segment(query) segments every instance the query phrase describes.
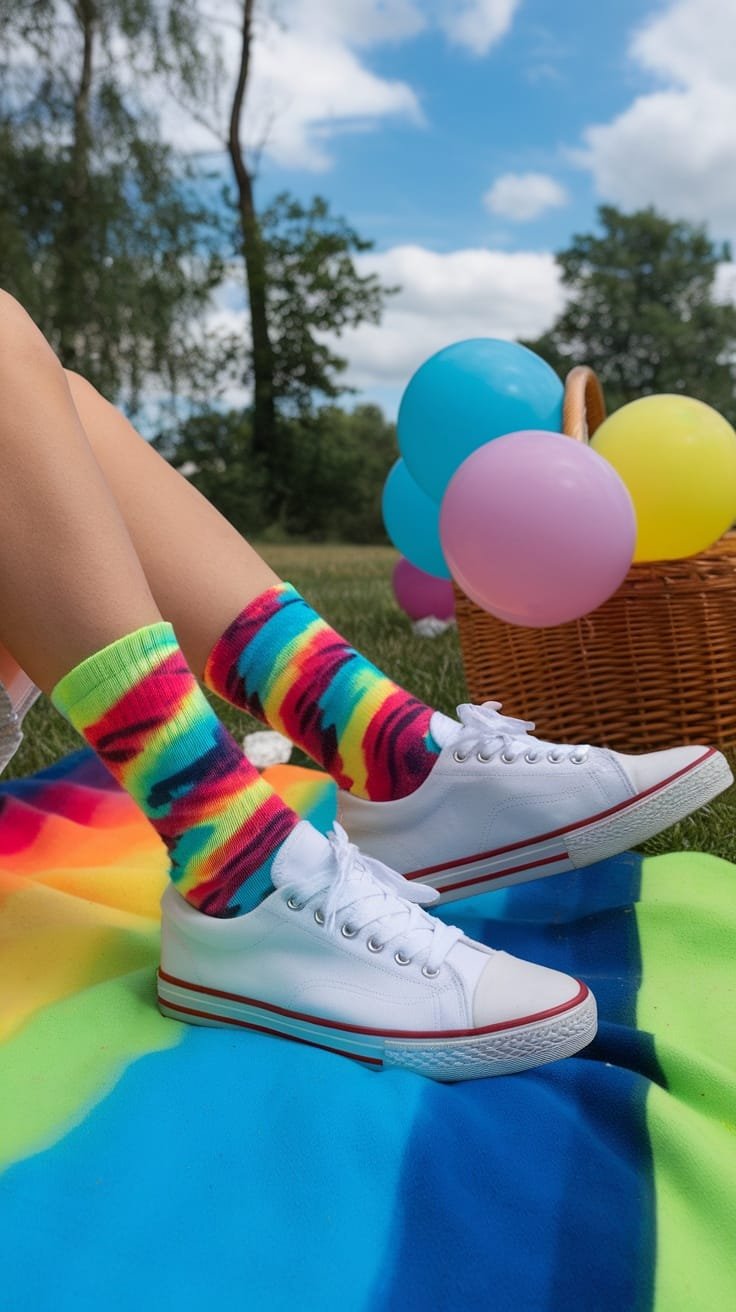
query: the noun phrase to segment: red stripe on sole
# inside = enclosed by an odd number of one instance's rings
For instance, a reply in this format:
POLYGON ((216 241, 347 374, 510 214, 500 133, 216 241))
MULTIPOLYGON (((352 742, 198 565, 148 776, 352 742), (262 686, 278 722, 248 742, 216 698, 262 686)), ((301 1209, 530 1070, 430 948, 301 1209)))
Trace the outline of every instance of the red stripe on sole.
MULTIPOLYGON (((512 867, 505 868, 497 872, 482 874, 451 884, 444 884, 436 890, 441 894, 475 884, 493 882, 530 869, 535 869, 569 859, 567 852, 556 856, 549 857, 512 867)), ((415 876, 406 876, 407 880, 415 876)), ((464 864, 458 861, 457 865, 464 864)))
MULTIPOLYGON (((582 981, 576 981, 579 985, 579 990, 575 997, 557 1006, 541 1012, 488 1026, 458 1030, 436 1031, 411 1031, 387 1030, 358 1026, 291 1010, 259 1000, 202 985, 194 985, 187 981, 171 976, 160 967, 157 976, 166 982, 190 991, 259 1008, 270 1013, 348 1033, 390 1039, 413 1039, 468 1038, 520 1027, 564 1013, 585 1000, 590 991, 582 981)), ((163 998, 165 1005, 173 1005, 163 998)))
POLYGON ((177 1004, 159 996, 159 1002, 169 1009, 180 1013, 239 1027, 259 1032, 271 1036, 286 1038, 305 1046, 312 1046, 331 1053, 351 1058, 360 1062, 379 1068, 383 1066, 383 1061, 379 1058, 375 1058, 353 1052, 349 1052, 320 1043, 316 1041, 293 1035, 277 1029, 273 1029, 251 1022, 232 1017, 222 1016, 177 1004))
MULTIPOLYGON (((718 754, 716 749, 710 748, 698 759, 661 782, 612 807, 569 825, 529 839, 525 839, 494 849, 449 861, 436 865, 415 870, 404 875, 409 880, 421 880, 428 875, 440 873, 444 870, 450 870, 482 860, 489 859, 523 848, 527 848, 572 833, 629 808, 643 799, 665 789, 678 779, 700 766, 710 757, 718 754)), ((531 862, 531 866, 544 863, 531 862)))

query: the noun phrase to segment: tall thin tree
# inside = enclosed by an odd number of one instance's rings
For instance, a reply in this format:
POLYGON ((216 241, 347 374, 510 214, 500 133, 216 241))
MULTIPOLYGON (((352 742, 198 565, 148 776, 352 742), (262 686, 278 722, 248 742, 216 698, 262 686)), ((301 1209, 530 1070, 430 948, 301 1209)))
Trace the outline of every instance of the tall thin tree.
POLYGON ((274 390, 275 357, 269 329, 266 252, 261 227, 255 205, 253 179, 242 138, 242 116, 251 66, 255 0, 243 0, 239 62, 229 121, 228 148, 237 190, 237 200, 247 285, 252 347, 253 385, 253 449, 273 468, 278 440, 277 417, 274 390))

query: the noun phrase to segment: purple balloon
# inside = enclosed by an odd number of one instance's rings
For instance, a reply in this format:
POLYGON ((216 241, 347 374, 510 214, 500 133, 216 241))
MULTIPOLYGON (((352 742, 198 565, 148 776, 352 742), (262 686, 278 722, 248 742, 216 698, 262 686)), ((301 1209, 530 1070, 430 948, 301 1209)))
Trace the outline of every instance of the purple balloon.
POLYGON ((454 616, 455 606, 453 587, 451 581, 427 573, 401 557, 394 568, 392 580, 394 593, 397 603, 410 619, 415 620, 433 616, 441 620, 449 620, 454 616))
POLYGON ((453 577, 471 599, 501 620, 528 627, 549 627, 577 619, 600 605, 617 590, 631 566, 636 538, 636 519, 630 494, 614 468, 591 448, 564 435, 532 430, 505 435, 479 448, 464 461, 450 482, 441 505, 440 534, 444 553, 453 577))

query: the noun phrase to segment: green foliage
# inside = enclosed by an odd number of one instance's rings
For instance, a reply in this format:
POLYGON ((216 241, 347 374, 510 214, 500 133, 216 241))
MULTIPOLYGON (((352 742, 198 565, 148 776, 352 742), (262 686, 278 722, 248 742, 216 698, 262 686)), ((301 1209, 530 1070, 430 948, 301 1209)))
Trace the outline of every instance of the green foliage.
POLYGON ((208 343, 197 321, 223 271, 217 221, 193 196, 194 179, 160 141, 155 113, 145 108, 140 94, 153 74, 195 89, 198 61, 196 39, 185 0, 39 0, 25 6, 0 0, 2 91, 0 95, 0 283, 26 305, 68 367, 82 372, 104 392, 134 409, 145 387, 173 395, 184 378, 189 394, 211 387, 216 355, 227 355, 231 343, 208 343))
POLYGON ((264 498, 265 474, 260 460, 253 451, 252 421, 250 413, 235 410, 223 411, 211 409, 188 417, 174 430, 167 430, 153 441, 154 447, 178 470, 242 533, 247 536, 261 533, 267 527, 268 515, 264 498))
POLYGON ((327 201, 317 195, 306 207, 287 193, 282 193, 259 215, 265 248, 269 328, 274 354, 274 396, 283 409, 310 414, 319 395, 332 398, 348 390, 339 378, 347 362, 328 345, 324 337, 338 335, 346 328, 379 321, 385 298, 392 290, 382 287, 375 274, 361 274, 353 257, 372 249, 373 243, 361 238, 345 219, 331 214, 327 201))
POLYGON ((379 492, 393 453, 393 431, 372 407, 362 407, 351 416, 319 405, 349 390, 341 379, 346 363, 334 346, 344 329, 378 321, 388 290, 358 260, 372 246, 318 196, 306 205, 284 193, 256 215, 247 171, 244 194, 213 210, 202 199, 209 189, 162 140, 154 87, 172 94, 195 117, 206 117, 219 67, 217 45, 197 4, 178 0, 0 0, 0 283, 28 308, 67 367, 76 370, 133 415, 145 403, 148 429, 168 409, 168 431, 159 448, 179 464, 196 468, 191 480, 239 527, 251 532, 267 529, 316 538, 344 533, 353 541, 381 539, 379 492), (251 294, 251 338, 214 331, 208 314, 213 290, 240 266, 251 294), (235 376, 252 388, 253 410, 244 414, 220 412, 212 403, 235 376), (176 411, 186 419, 175 432, 176 411), (253 313, 255 287, 261 316, 253 313))
POLYGON ((261 459, 254 451, 251 415, 211 410, 188 418, 175 435, 165 434, 154 443, 159 451, 177 468, 247 537, 263 533, 321 541, 333 539, 356 543, 385 542, 380 506, 383 483, 396 454, 395 430, 375 405, 358 405, 351 413, 329 405, 309 415, 283 422, 283 503, 280 515, 274 522, 266 496, 267 474, 261 459))
POLYGON ((282 520, 287 532, 316 541, 334 538, 353 543, 381 542, 386 540, 381 513, 381 495, 386 476, 397 455, 395 428, 375 405, 362 404, 349 413, 333 406, 323 408, 314 415, 293 423, 289 429, 288 460, 289 476, 282 520))
POLYGON ((729 247, 715 244, 702 227, 666 219, 650 208, 627 215, 606 205, 599 210, 601 233, 576 235, 569 248, 557 255, 568 297, 566 307, 549 332, 527 345, 547 360, 562 376, 573 364, 587 363, 600 375, 610 410, 645 394, 667 392, 685 393, 708 402, 734 422, 736 418, 736 306, 717 302, 713 293, 718 264, 730 260, 729 247))

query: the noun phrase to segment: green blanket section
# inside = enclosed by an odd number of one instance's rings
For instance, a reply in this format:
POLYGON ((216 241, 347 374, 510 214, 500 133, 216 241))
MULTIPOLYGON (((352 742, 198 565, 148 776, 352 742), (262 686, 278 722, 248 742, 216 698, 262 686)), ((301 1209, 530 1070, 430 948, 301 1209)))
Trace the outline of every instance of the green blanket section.
POLYGON ((703 854, 679 853, 644 861, 641 894, 635 909, 644 971, 637 1007, 638 1028, 656 1035, 656 1053, 667 1087, 651 1084, 647 1099, 647 1121, 653 1157, 657 1205, 656 1312, 690 1312, 694 1309, 725 1309, 724 1294, 736 1288, 736 869, 731 864, 703 854))

